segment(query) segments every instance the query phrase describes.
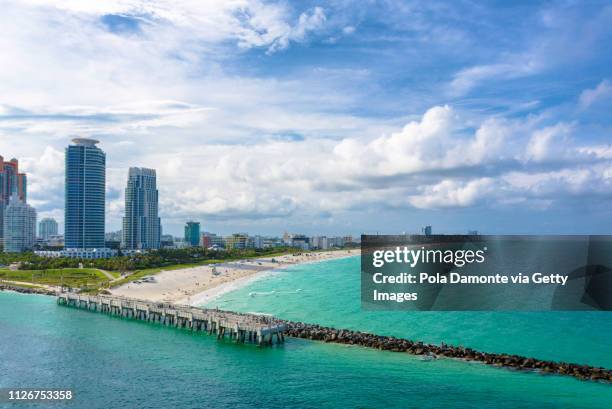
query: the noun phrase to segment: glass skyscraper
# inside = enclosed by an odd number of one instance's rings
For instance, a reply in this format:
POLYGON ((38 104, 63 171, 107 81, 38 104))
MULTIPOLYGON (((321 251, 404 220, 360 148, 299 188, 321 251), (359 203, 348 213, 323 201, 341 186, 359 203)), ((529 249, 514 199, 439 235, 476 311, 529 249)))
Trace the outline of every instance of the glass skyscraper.
POLYGON ((158 215, 158 202, 159 196, 156 181, 156 172, 154 169, 138 168, 130 168, 125 195, 125 216, 123 220, 122 246, 127 249, 137 250, 142 249, 156 249, 160 248, 161 236, 161 230, 160 219, 158 215))
POLYGON ((190 246, 195 247, 199 246, 200 242, 200 223, 191 221, 185 225, 185 240, 190 246))
POLYGON ((105 208, 106 154, 96 145, 100 142, 92 139, 76 138, 66 149, 65 210, 65 248, 70 249, 99 249, 105 247, 105 208))

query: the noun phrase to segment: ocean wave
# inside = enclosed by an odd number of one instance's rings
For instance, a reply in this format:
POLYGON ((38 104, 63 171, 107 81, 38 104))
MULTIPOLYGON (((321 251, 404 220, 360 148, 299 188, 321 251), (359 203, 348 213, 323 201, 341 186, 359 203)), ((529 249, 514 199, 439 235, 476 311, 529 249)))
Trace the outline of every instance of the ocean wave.
POLYGON ((268 296, 278 294, 295 294, 299 293, 303 291, 303 289, 295 289, 297 290, 282 291, 278 291, 274 290, 263 292, 265 291, 256 292, 258 291, 251 292, 248 294, 250 297, 261 296, 268 296))
POLYGON ((250 297, 261 296, 265 296, 272 295, 276 293, 276 291, 272 290, 274 291, 264 292, 250 292, 249 295, 250 297))

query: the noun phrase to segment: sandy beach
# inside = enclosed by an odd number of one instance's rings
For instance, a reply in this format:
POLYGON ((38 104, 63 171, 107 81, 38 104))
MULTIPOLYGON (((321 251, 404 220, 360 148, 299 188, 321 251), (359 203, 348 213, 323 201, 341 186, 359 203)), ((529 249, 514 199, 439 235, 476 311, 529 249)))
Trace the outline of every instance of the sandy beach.
POLYGON ((245 285, 272 272, 294 265, 360 255, 359 249, 306 253, 235 261, 183 269, 163 271, 154 275, 154 282, 130 283, 111 290, 112 294, 134 298, 156 301, 166 301, 180 304, 201 305, 221 295, 245 285))

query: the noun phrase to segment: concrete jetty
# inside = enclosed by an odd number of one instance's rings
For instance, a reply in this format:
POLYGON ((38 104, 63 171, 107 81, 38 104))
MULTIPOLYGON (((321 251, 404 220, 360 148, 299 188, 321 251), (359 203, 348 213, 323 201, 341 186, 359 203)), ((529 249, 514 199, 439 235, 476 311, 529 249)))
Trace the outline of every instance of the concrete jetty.
POLYGON ((218 339, 223 339, 227 336, 238 343, 254 343, 261 346, 284 342, 285 323, 272 317, 201 308, 183 305, 178 305, 161 302, 154 302, 107 295, 88 295, 65 292, 57 293, 57 304, 85 309, 122 317, 157 323, 164 325, 190 329, 216 335, 218 339))

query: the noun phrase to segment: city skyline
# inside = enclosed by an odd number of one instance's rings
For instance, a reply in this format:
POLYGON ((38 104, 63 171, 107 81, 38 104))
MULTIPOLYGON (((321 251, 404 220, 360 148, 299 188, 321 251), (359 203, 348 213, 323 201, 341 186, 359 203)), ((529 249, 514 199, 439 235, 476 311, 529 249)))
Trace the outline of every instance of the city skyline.
POLYGON ((54 2, 51 7, 32 2, 7 1, 0 18, 8 43, 3 51, 12 64, 0 67, 0 153, 19 158, 29 177, 29 200, 42 216, 63 219, 63 146, 74 135, 99 139, 108 155, 106 231, 120 230, 123 218, 125 177, 131 165, 157 169, 164 231, 180 237, 185 220, 200 220, 207 230, 228 234, 237 231, 276 235, 285 230, 315 234, 348 234, 417 231, 424 225, 434 224, 437 231, 462 233, 472 229, 487 233, 608 233, 612 225, 612 159, 610 106, 612 102, 612 57, 605 50, 612 37, 609 21, 612 7, 604 2, 532 2, 516 4, 425 3, 399 2, 300 3, 245 1, 240 4, 213 1, 206 5, 132 1, 119 3, 54 2), (69 39, 71 43, 44 41, 49 38, 69 39))
POLYGON ((0 402, 5 405, 105 408, 339 408, 603 408, 612 409, 612 93, 612 0, 102 0, 0 0, 0 345, 7 345, 0 367, 0 402))

